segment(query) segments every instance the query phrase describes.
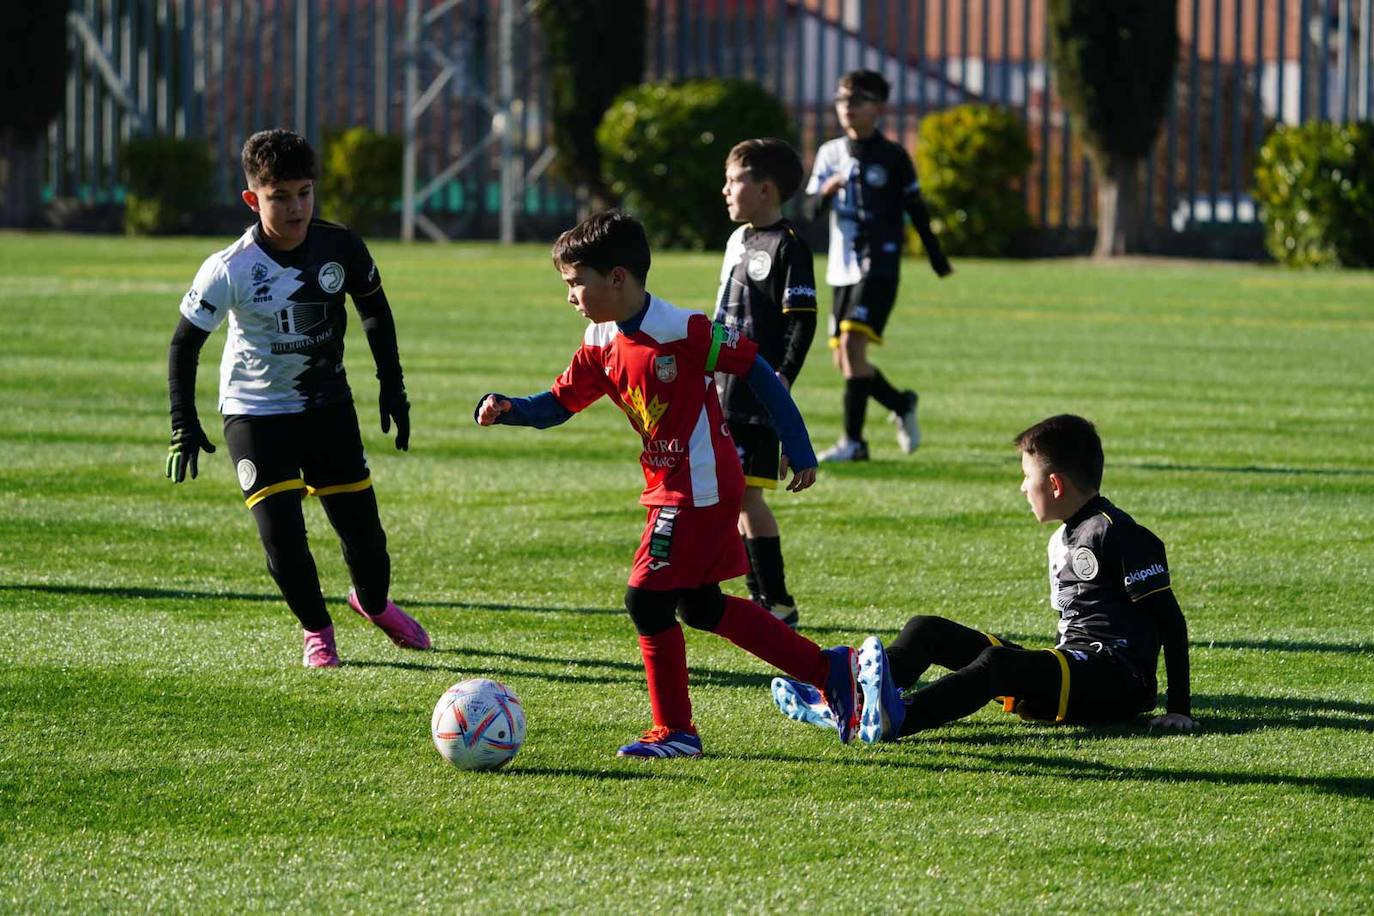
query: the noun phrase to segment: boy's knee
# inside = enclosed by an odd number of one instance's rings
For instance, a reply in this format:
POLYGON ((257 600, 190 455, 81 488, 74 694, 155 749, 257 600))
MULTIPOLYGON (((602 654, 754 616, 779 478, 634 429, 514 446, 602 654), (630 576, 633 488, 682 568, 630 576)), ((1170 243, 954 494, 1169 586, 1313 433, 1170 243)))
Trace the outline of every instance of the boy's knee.
POLYGON ((304 532, 297 535, 293 533, 264 539, 263 545, 269 571, 275 577, 282 572, 313 561, 304 532))
POLYGON ((633 587, 628 587, 623 602, 640 636, 653 636, 668 629, 675 624, 674 611, 677 600, 677 592, 652 591, 633 587))
POLYGON ((902 637, 908 640, 928 640, 931 635, 944 629, 949 622, 946 618, 933 615, 915 615, 908 620, 902 631, 902 637))
POLYGON ((696 629, 714 631, 722 620, 725 608, 725 598, 718 585, 709 585, 684 593, 678 603, 678 612, 683 623, 696 629))

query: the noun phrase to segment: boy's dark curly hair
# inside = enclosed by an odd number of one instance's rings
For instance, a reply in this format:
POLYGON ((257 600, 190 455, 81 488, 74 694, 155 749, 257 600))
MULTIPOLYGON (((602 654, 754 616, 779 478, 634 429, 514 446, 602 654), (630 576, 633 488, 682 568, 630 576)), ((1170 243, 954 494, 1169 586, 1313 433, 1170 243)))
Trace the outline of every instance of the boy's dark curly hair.
POLYGON ((279 182, 305 179, 314 180, 318 178, 318 161, 314 150, 302 136, 284 128, 275 128, 254 133, 243 145, 241 157, 243 170, 250 187, 279 182))

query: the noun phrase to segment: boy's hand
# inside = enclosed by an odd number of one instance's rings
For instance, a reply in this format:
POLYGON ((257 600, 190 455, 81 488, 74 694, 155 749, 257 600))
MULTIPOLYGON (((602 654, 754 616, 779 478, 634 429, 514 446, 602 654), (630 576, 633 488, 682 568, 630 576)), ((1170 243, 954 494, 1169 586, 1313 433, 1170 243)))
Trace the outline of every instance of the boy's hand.
POLYGON ((827 198, 835 193, 847 183, 847 176, 843 174, 836 174, 828 178, 820 187, 819 193, 823 197, 827 198))
MULTIPOLYGON (((794 470, 791 482, 785 487, 788 492, 799 492, 810 487, 815 483, 817 476, 817 467, 794 470)), ((785 474, 787 460, 785 454, 781 460, 782 473, 785 474)))
POLYGON ((1152 729, 1157 728, 1167 731, 1176 731, 1191 732, 1198 729, 1199 723, 1189 716, 1177 713, 1169 713, 1153 718, 1150 723, 1152 729))
POLYGON ((479 425, 488 426, 496 424, 500 416, 512 409, 512 402, 506 399, 499 399, 493 395, 488 395, 479 407, 476 418, 479 425))
POLYGON ((198 421, 193 420, 186 426, 173 428, 164 474, 175 483, 184 482, 188 467, 193 480, 198 476, 198 453, 203 450, 208 454, 213 454, 217 449, 208 439, 198 421))
POLYGON ((379 396, 379 406, 381 429, 384 434, 389 433, 392 419, 396 422, 396 436, 395 445, 398 450, 408 450, 408 444, 410 431, 408 399, 403 385, 398 383, 382 383, 379 396))

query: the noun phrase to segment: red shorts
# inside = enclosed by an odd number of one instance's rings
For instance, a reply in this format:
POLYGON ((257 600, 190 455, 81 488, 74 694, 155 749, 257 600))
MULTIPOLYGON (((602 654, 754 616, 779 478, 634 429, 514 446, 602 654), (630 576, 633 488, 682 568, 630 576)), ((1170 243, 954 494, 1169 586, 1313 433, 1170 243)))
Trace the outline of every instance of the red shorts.
POLYGON ((749 561, 737 529, 739 508, 738 501, 727 500, 710 507, 649 507, 646 525, 628 582, 629 586, 656 591, 693 588, 736 578, 749 572, 749 561))

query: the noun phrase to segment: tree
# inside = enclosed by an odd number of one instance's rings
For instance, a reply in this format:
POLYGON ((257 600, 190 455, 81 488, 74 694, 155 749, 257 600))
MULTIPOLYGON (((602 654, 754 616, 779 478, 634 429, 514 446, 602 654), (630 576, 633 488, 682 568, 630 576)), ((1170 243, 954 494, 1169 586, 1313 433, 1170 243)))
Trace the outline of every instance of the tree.
POLYGON ((1138 166, 1151 149, 1166 114, 1173 85, 1179 42, 1177 31, 1177 0, 1049 0, 1053 66, 1057 91, 1072 116, 1074 127, 1086 144, 1098 178, 1098 234, 1094 255, 1103 257, 1140 249, 1142 230, 1138 166))
POLYGON ((536 8, 548 55, 552 106, 553 138, 556 151, 555 172, 578 188, 579 198, 596 210, 614 199, 603 179, 596 130, 608 106, 622 90, 640 82, 644 71, 647 15, 644 0, 539 0, 536 8))
POLYGON ((4 27, 0 32, 0 186, 4 186, 0 209, 5 224, 27 224, 36 204, 41 181, 42 141, 49 125, 62 109, 68 62, 65 2, 10 4, 4 27))

